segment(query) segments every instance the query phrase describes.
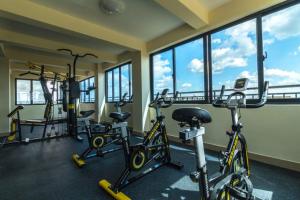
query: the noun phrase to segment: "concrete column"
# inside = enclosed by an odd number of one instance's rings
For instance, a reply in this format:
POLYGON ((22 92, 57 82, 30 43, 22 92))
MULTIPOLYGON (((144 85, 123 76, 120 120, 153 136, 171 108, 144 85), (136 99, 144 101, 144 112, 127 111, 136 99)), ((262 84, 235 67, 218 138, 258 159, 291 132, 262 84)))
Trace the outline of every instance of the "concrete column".
POLYGON ((140 51, 142 52, 136 52, 132 53, 132 72, 133 78, 132 76, 133 86, 133 105, 132 114, 133 120, 133 127, 134 131, 142 133, 144 131, 149 129, 148 106, 148 105, 150 101, 150 82, 149 59, 149 55, 144 51, 140 51))
POLYGON ((97 64, 96 68, 95 79, 97 89, 96 90, 96 100, 95 104, 96 110, 96 120, 99 122, 103 120, 104 118, 105 101, 105 73, 101 64, 97 64))
POLYGON ((1 133, 6 132, 9 130, 9 120, 7 117, 7 115, 10 111, 10 80, 9 63, 9 59, 8 59, 4 57, 0 57, 0 95, 1 99, 0 108, 0 135, 1 137, 1 133))

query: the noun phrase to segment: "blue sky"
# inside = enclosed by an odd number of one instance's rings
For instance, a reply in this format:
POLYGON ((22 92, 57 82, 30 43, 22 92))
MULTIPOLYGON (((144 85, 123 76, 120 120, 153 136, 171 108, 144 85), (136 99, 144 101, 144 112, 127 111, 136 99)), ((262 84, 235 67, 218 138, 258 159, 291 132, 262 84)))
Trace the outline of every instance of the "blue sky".
MULTIPOLYGON (((264 63, 265 80, 270 81, 270 85, 300 84, 300 5, 297 5, 263 17, 263 33, 264 49, 268 54, 268 58, 264 63)), ((240 77, 246 77, 250 79, 250 86, 254 87, 257 86, 257 58, 256 35, 256 19, 251 20, 219 32, 212 35, 212 51, 213 89, 219 89, 224 83, 227 88, 233 86, 234 80, 240 77)), ((203 68, 203 40, 197 40, 184 45, 180 46, 175 49, 176 59, 176 75, 177 81, 176 86, 178 91, 204 91, 203 68)), ((162 90, 164 88, 168 88, 172 89, 172 64, 172 52, 168 51, 154 56, 153 60, 154 66, 154 84, 155 92, 162 90)), ((299 88, 295 90, 299 91, 299 88)))

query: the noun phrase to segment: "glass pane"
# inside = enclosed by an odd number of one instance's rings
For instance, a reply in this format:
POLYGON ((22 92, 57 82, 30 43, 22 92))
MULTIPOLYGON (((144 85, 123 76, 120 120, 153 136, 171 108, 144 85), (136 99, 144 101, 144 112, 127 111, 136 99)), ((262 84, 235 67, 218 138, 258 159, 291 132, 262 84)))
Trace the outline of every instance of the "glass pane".
POLYGON ((31 97, 30 96, 31 86, 30 80, 17 80, 16 87, 16 94, 17 104, 28 104, 32 103, 30 101, 31 97))
MULTIPOLYGON (((81 92, 80 97, 80 102, 85 102, 85 93, 83 92, 81 92)), ((80 90, 85 90, 85 83, 86 82, 82 81, 80 83, 80 90)))
MULTIPOLYGON (((40 81, 32 81, 32 103, 35 104, 43 104, 45 103, 44 94, 41 86, 40 81)), ((47 85, 48 87, 48 83, 47 81, 47 85)))
POLYGON ((95 102, 95 90, 91 90, 90 93, 89 97, 90 95, 90 102, 95 102))
POLYGON ((264 62, 264 78, 270 82, 269 97, 272 98, 281 99, 300 98, 300 69, 299 65, 300 61, 300 6, 299 4, 285 9, 266 16, 262 18, 263 41, 264 51, 266 51, 268 55, 267 59, 264 62))
POLYGON ((89 87, 95 87, 95 77, 91 77, 89 81, 89 87))
POLYGON ((169 93, 173 93, 173 70, 172 51, 170 50, 153 56, 153 74, 154 98, 158 92, 162 92, 162 90, 167 88, 169 89, 169 93))
POLYGON ((119 80, 119 68, 117 68, 113 70, 114 76, 114 81, 113 79, 114 83, 114 101, 119 101, 120 92, 119 83, 120 83, 119 80))
POLYGON ((108 71, 110 72, 107 72, 107 84, 106 82, 107 86, 107 98, 108 102, 109 102, 113 101, 113 97, 112 90, 113 90, 112 85, 112 71, 108 71))
MULTIPOLYGON (((232 89, 237 78, 247 78, 250 80, 247 88, 252 88, 247 91, 248 98, 258 98, 258 90, 257 61, 256 27, 256 19, 255 19, 242 23, 224 30, 213 34, 211 38, 212 50, 211 54, 212 56, 212 74, 213 94, 213 98, 219 95, 219 91, 224 84, 227 89, 232 89)), ((229 91, 224 94, 232 93, 232 91, 229 91)))
POLYGON ((179 93, 179 100, 204 100, 205 96, 204 89, 205 91, 204 82, 204 64, 203 43, 203 39, 199 39, 182 45, 175 48, 176 76, 176 89, 179 93))
POLYGON ((121 67, 121 92, 122 98, 124 94, 127 93, 126 99, 128 99, 130 94, 129 93, 129 65, 127 64, 121 67))

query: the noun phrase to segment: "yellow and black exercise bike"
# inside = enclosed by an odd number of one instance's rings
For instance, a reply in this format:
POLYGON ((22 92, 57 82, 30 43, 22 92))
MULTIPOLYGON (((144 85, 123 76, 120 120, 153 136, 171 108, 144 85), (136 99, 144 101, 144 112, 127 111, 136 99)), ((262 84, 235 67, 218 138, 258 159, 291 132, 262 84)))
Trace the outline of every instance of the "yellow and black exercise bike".
POLYGON ((80 154, 73 154, 72 159, 78 167, 82 167, 86 164, 86 160, 91 158, 98 157, 102 157, 106 154, 111 153, 122 150, 121 143, 122 145, 122 139, 120 134, 122 130, 122 127, 127 127, 127 122, 123 122, 129 117, 130 117, 130 113, 121 111, 121 108, 125 106, 127 103, 132 101, 132 96, 127 100, 127 93, 125 93, 119 102, 115 103, 116 113, 122 113, 123 120, 118 119, 114 119, 112 123, 107 122, 95 123, 91 123, 89 119, 86 119, 84 122, 89 146, 80 154))
POLYGON ((232 123, 232 132, 227 132, 230 139, 226 150, 223 154, 223 157, 220 161, 220 170, 209 178, 206 162, 204 150, 203 136, 205 132, 204 124, 211 123, 211 117, 209 112, 200 108, 183 108, 177 109, 173 112, 172 117, 175 120, 179 122, 181 127, 187 126, 188 127, 180 132, 179 136, 183 141, 194 140, 196 156, 196 172, 193 172, 190 176, 193 181, 198 183, 199 185, 201 200, 261 200, 261 198, 253 196, 253 187, 249 177, 250 173, 247 145, 245 138, 241 132, 242 126, 240 122, 240 116, 238 112, 239 108, 250 108, 252 109, 264 106, 267 101, 268 87, 268 82, 265 82, 263 93, 261 94, 259 103, 251 104, 246 103, 246 96, 244 92, 246 90, 248 79, 243 78, 236 80, 234 89, 235 91, 227 97, 227 100, 223 101, 222 99, 225 88, 223 85, 219 98, 213 102, 213 106, 222 108, 226 108, 231 111, 232 123))
POLYGON ((153 126, 143 139, 142 143, 134 145, 130 145, 128 135, 122 133, 124 155, 125 157, 125 169, 119 178, 114 184, 110 184, 107 180, 103 180, 99 181, 99 185, 113 197, 120 200, 129 200, 130 198, 120 191, 131 183, 137 180, 161 167, 165 165, 173 167, 180 170, 183 166, 180 162, 172 162, 170 154, 170 150, 169 143, 164 122, 164 117, 159 109, 166 108, 171 106, 178 93, 176 93, 175 98, 168 101, 166 97, 168 90, 169 89, 165 89, 161 94, 157 94, 155 99, 150 103, 149 107, 155 108, 156 112, 156 121, 153 121, 153 126), (136 172, 136 175, 130 177, 131 172, 136 172), (145 167, 150 165, 150 163, 154 163, 152 166, 145 169, 145 167))

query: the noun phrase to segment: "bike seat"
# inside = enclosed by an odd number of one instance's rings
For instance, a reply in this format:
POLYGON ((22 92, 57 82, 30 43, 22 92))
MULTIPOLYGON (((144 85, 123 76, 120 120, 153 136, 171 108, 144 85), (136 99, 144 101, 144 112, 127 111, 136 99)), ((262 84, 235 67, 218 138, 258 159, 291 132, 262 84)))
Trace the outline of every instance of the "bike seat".
POLYGON ((95 110, 89 110, 87 111, 80 111, 80 116, 81 114, 80 118, 86 118, 90 116, 95 113, 95 110))
POLYGON ((110 112, 110 117, 116 120, 123 122, 131 116, 131 113, 127 112, 112 112, 111 114, 110 112))
POLYGON ((199 108, 180 108, 178 109, 177 109, 173 112, 172 117, 175 120, 179 122, 183 122, 188 124, 190 125, 194 125, 196 121, 199 121, 201 124, 206 123, 210 123, 212 120, 209 112, 203 109, 199 108))

